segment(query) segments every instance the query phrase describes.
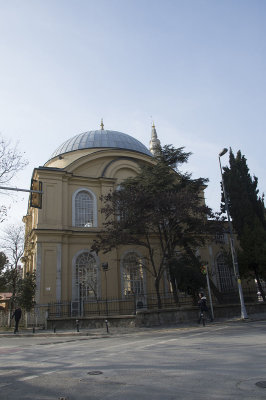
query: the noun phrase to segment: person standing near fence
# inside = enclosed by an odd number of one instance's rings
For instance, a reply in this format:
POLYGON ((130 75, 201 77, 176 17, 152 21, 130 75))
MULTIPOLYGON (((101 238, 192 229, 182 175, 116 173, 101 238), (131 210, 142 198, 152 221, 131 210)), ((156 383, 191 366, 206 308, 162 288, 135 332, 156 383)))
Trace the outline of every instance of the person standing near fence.
POLYGON ((213 319, 208 307, 207 306, 207 300, 203 292, 200 292, 199 295, 199 299, 198 303, 199 309, 199 316, 198 323, 200 323, 205 313, 207 314, 211 322, 213 322, 213 319))
POLYGON ((18 332, 18 328, 19 322, 21 318, 22 312, 20 307, 19 307, 15 309, 14 314, 13 312, 11 319, 15 318, 15 325, 14 334, 18 332))

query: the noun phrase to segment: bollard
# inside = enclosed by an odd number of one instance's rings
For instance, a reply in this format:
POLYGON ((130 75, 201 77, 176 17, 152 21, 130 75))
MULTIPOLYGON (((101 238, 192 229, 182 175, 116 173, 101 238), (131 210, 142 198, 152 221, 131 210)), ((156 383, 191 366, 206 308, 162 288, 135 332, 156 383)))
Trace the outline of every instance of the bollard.
POLYGON ((78 333, 79 331, 79 320, 76 320, 76 329, 78 333))
POLYGON ((108 320, 105 320, 106 328, 107 333, 109 333, 108 320))
POLYGON ((35 327, 33 327, 32 332, 33 333, 35 333, 35 327))
POLYGON ((56 327, 55 325, 53 329, 54 333, 56 333, 56 327))

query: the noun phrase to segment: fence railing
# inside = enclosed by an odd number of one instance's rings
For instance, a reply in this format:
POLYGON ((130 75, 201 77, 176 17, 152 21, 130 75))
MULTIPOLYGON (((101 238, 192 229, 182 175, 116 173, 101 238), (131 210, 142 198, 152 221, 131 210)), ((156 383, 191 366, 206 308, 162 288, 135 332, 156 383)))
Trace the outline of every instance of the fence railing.
MULTIPOLYGON (((39 305, 35 307, 32 311, 28 312, 24 310, 22 310, 22 314, 19 326, 25 328, 42 327, 46 327, 48 305, 43 304, 45 305, 39 305)), ((13 326, 15 321, 11 319, 11 314, 10 310, 4 311, 6 310, 1 310, 0 313, 0 327, 9 327, 13 326)))
MULTIPOLYGON (((113 315, 134 315, 141 310, 153 310, 158 308, 158 301, 156 293, 148 293, 150 294, 132 295, 128 295, 121 299, 113 298, 93 298, 89 300, 72 301, 57 303, 48 303, 48 318, 80 317, 106 316, 113 315)), ((190 306, 197 305, 197 300, 192 296, 185 293, 178 293, 178 301, 175 300, 173 294, 170 293, 166 295, 161 293, 161 308, 164 309, 185 306, 190 306)), ((212 294, 212 300, 214 305, 219 304, 239 303, 239 295, 237 290, 231 292, 223 293, 219 300, 212 294)), ((243 289, 243 293, 245 302, 259 303, 263 300, 254 287, 251 288, 247 287, 243 289)))
MULTIPOLYGON (((158 308, 158 301, 156 293, 148 293, 150 294, 132 295, 128 295, 121 299, 113 298, 93 298, 89 300, 72 301, 68 302, 54 303, 49 303, 48 308, 48 317, 51 318, 78 317, 86 317, 116 315, 135 315, 137 311, 146 309, 150 310, 158 308)), ((176 303, 172 294, 165 295, 161 295, 161 307, 165 309, 180 306, 189 306, 193 305, 193 297, 183 293, 178 295, 178 303, 176 303)))
MULTIPOLYGON (((128 295, 121 299, 113 298, 95 298, 84 301, 71 301, 65 302, 44 304, 36 306, 31 312, 22 311, 22 318, 19 326, 28 328, 35 327, 47 327, 47 318, 89 317, 119 315, 134 315, 141 310, 153 310, 158 308, 158 302, 156 293, 148 293, 150 294, 132 295, 128 295)), ((161 305, 163 309, 185 306, 197 305, 196 299, 189 295, 184 293, 178 293, 178 300, 177 304, 173 296, 170 292, 169 294, 161 294, 161 305)), ((239 295, 237 290, 232 292, 223 293, 219 300, 212 295, 213 304, 224 304, 239 303, 239 295)), ((244 302, 259 303, 263 301, 262 297, 254 287, 243 287, 244 302)), ((15 324, 10 320, 10 312, 0 310, 0 327, 7 327, 15 324)))

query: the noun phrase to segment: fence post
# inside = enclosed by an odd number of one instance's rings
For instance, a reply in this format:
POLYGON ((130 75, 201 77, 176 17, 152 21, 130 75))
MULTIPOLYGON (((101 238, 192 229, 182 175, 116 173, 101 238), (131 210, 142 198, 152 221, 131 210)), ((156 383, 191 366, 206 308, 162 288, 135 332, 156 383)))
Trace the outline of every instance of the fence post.
POLYGON ((9 310, 8 313, 8 318, 7 322, 9 329, 11 326, 11 310, 9 310))
POLYGON ((47 309, 45 312, 45 329, 47 330, 48 325, 47 321, 48 319, 48 314, 49 316, 48 311, 47 309))

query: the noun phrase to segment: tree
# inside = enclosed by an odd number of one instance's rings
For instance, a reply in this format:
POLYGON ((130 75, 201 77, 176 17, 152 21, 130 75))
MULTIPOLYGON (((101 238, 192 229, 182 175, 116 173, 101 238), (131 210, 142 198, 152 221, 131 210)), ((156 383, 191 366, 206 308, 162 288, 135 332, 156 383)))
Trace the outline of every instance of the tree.
POLYGON ((198 294, 201 289, 206 286, 206 279, 201 270, 203 263, 201 259, 195 255, 193 251, 191 254, 177 254, 176 257, 169 262, 169 269, 171 272, 172 277, 171 282, 175 282, 176 286, 181 291, 193 296, 193 299, 196 304, 198 298, 198 294))
MULTIPOLYGON (((24 155, 19 152, 17 146, 12 147, 10 142, 6 141, 0 136, 0 185, 6 184, 11 181, 15 174, 26 166, 29 162, 24 159, 24 155)), ((5 205, 0 205, 0 223, 4 220, 7 213, 7 209, 5 205)))
POLYGON ((24 227, 21 225, 11 225, 4 230, 4 234, 1 245, 5 253, 8 257, 8 262, 5 267, 3 274, 6 289, 12 292, 11 303, 11 310, 13 309, 16 298, 18 287, 19 280, 22 278, 22 269, 19 263, 20 259, 23 255, 24 243, 24 227))
POLYGON ((18 304, 27 311, 29 311, 34 307, 35 303, 34 299, 36 286, 36 277, 34 272, 32 273, 27 272, 24 278, 21 278, 18 280, 16 297, 15 299, 18 304))
POLYGON ((0 291, 5 291, 6 289, 6 282, 4 274, 5 274, 5 269, 9 262, 7 257, 4 252, 1 251, 0 254, 0 291))
MULTIPOLYGON (((259 196, 258 184, 258 180, 257 176, 251 177, 245 156, 242 155, 240 149, 234 157, 234 154, 230 148, 229 159, 229 167, 223 167, 223 176, 228 196, 228 204, 234 230, 237 234, 241 249, 239 251, 239 264, 242 274, 256 279, 262 296, 265 302, 265 295, 261 283, 261 279, 266 279, 266 224, 264 200, 264 195, 259 196)), ((222 209, 224 212, 224 199, 222 196, 222 209)))
POLYGON ((101 211, 104 215, 104 230, 93 244, 92 249, 97 252, 101 251, 105 253, 122 245, 136 245, 146 249, 146 255, 141 262, 146 270, 153 276, 155 289, 157 296, 158 307, 161 308, 160 286, 161 278, 166 270, 169 274, 177 301, 177 293, 175 268, 178 268, 177 258, 188 258, 196 252, 197 248, 206 242, 206 233, 210 231, 210 226, 207 218, 213 216, 211 209, 204 204, 202 192, 207 180, 202 178, 192 179, 189 174, 180 172, 178 167, 188 160, 190 153, 185 153, 182 148, 176 149, 170 145, 158 149, 153 163, 140 166, 140 173, 135 177, 129 178, 122 182, 118 189, 102 197, 103 205, 101 211))

